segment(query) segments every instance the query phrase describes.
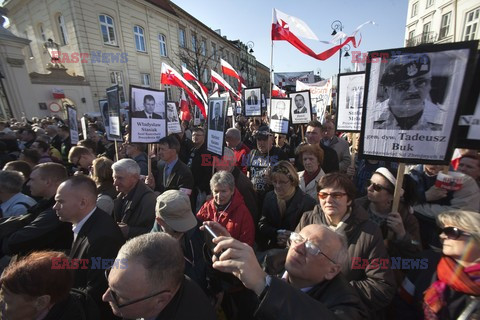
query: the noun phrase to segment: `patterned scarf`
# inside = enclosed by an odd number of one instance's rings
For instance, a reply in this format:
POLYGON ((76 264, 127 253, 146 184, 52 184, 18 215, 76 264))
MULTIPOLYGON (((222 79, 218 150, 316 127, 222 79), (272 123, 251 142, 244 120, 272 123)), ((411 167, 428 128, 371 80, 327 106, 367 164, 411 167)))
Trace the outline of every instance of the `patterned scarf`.
POLYGON ((291 187, 291 188, 285 196, 285 197, 282 198, 277 195, 279 194, 276 194, 277 198, 277 203, 279 210, 280 215, 283 221, 283 218, 287 208, 287 201, 289 201, 294 195, 296 191, 296 187, 292 186, 291 187))
POLYGON ((437 267, 437 274, 438 280, 431 285, 424 293, 424 302, 423 304, 425 319, 439 319, 437 314, 446 304, 444 297, 447 286, 453 290, 467 294, 467 295, 480 296, 480 262, 466 268, 465 268, 449 257, 445 256, 441 258, 437 267))

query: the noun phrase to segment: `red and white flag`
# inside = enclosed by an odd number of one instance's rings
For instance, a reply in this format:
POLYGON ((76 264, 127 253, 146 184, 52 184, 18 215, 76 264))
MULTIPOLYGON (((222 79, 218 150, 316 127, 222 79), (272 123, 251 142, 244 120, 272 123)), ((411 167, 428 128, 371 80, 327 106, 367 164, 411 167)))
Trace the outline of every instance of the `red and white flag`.
POLYGON ((454 170, 457 170, 458 168, 459 163, 462 156, 460 149, 456 148, 452 156, 451 165, 454 170))
POLYGON ((226 80, 213 70, 211 70, 211 76, 212 82, 216 83, 221 86, 227 91, 228 91, 233 94, 236 98, 237 99, 242 99, 228 83, 226 80))
POLYGON ((341 43, 327 50, 317 54, 299 39, 298 37, 302 37, 308 39, 319 40, 307 24, 300 19, 286 14, 274 8, 271 36, 272 40, 281 41, 287 41, 303 53, 308 55, 318 60, 325 60, 329 58, 341 49, 342 47, 351 42, 355 49, 358 45, 355 36, 359 29, 366 24, 374 22, 370 21, 359 26, 351 36, 347 36, 343 33, 337 36, 335 39, 343 39, 341 43))
POLYGON ((202 113, 206 117, 206 111, 207 103, 203 99, 200 93, 186 80, 176 71, 165 63, 162 63, 161 74, 161 83, 176 86, 183 88, 192 101, 197 105, 202 113))
POLYGON ((282 97, 287 97, 286 92, 286 91, 281 89, 277 86, 274 84, 273 83, 272 92, 272 97, 279 97, 284 98, 282 97))
POLYGON ((185 95, 185 93, 182 89, 182 94, 180 102, 180 117, 182 121, 190 121, 192 118, 191 112, 190 111, 189 104, 185 95))
POLYGON ((185 79, 191 81, 195 81, 195 82, 200 88, 200 92, 201 92, 204 99, 206 102, 208 99, 208 90, 203 83, 201 83, 195 75, 186 68, 183 65, 182 67, 182 72, 185 79))
POLYGON ((211 97, 220 97, 219 90, 219 88, 218 83, 215 83, 214 86, 214 88, 210 96, 211 97))
POLYGON ((61 99, 65 98, 65 94, 63 89, 59 88, 53 88, 52 90, 53 98, 56 99, 61 99))
POLYGON ((222 72, 223 74, 231 76, 239 80, 240 80, 240 76, 234 68, 226 61, 222 59, 221 58, 221 62, 222 72))

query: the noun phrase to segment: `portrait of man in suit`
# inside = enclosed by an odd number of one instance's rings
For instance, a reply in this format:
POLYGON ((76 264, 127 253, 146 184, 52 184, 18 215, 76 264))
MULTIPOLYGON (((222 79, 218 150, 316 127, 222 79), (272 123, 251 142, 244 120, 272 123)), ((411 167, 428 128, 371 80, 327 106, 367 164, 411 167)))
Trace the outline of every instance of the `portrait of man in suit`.
POLYGON ((175 104, 173 103, 167 103, 167 121, 170 122, 178 122, 178 115, 175 104))
POLYGON ((210 114, 212 114, 209 125, 209 129, 216 131, 223 131, 224 129, 224 119, 222 115, 222 109, 221 105, 219 101, 215 101, 217 102, 214 102, 213 109, 212 107, 213 101, 211 104, 211 111, 214 111, 210 114))
POLYGON ((288 121, 288 118, 284 117, 285 113, 286 106, 284 101, 278 101, 275 106, 274 110, 272 110, 276 113, 272 116, 271 120, 277 120, 288 121))
POLYGON ((296 108, 294 111, 294 114, 300 114, 307 113, 307 109, 305 106, 305 99, 303 95, 299 94, 297 94, 296 96, 295 94, 294 100, 296 108))
POLYGON ((160 114, 154 112, 156 103, 155 99, 152 95, 148 94, 144 96, 143 103, 144 110, 140 111, 136 111, 132 113, 132 118, 138 118, 157 119, 164 119, 164 117, 160 114))
POLYGON ((259 99, 254 90, 253 89, 250 93, 249 97, 247 99, 247 104, 250 105, 257 105, 259 103, 259 99))

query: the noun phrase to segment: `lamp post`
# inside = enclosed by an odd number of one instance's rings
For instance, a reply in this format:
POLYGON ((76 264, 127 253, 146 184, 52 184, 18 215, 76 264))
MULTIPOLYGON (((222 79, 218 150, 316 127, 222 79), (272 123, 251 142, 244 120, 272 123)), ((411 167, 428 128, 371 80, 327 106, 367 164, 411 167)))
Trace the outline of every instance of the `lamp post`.
MULTIPOLYGON (((337 30, 338 31, 342 32, 344 27, 341 21, 337 20, 334 20, 331 25, 332 31, 331 35, 334 36, 337 34, 337 30)), ((340 75, 341 69, 341 64, 342 52, 342 48, 340 48, 339 53, 339 68, 338 72, 340 75)), ((340 45, 341 43, 341 38, 340 40, 340 45)))
POLYGON ((247 84, 250 88, 253 85, 251 81, 250 82, 249 69, 250 69, 249 66, 250 65, 249 60, 250 59, 249 54, 253 54, 254 52, 253 47, 254 49, 254 42, 252 41, 248 41, 246 44, 246 48, 247 54, 246 58, 247 66, 247 84))
POLYGON ((52 64, 53 62, 54 67, 59 67, 59 63, 58 65, 60 54, 60 48, 59 44, 55 42, 50 38, 44 43, 44 47, 47 51, 51 59, 52 64))

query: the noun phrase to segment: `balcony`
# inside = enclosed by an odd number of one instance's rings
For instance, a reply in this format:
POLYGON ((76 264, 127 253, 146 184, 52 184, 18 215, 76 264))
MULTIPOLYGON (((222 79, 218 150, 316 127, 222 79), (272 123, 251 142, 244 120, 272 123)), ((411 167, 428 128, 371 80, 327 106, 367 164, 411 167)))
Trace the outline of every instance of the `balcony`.
POLYGON ((436 41, 437 35, 435 32, 425 32, 412 38, 406 40, 406 47, 411 47, 420 45, 424 44, 433 43, 436 41))

